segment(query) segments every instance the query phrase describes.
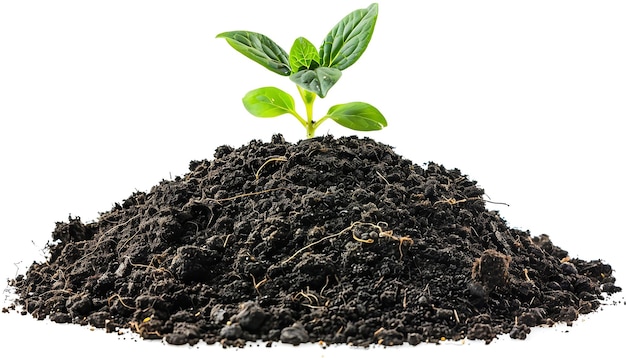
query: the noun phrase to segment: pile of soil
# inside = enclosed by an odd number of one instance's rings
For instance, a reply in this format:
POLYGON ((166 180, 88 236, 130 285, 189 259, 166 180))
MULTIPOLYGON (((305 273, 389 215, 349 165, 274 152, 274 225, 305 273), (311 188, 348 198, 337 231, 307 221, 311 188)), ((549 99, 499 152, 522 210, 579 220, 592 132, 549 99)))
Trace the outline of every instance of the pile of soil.
POLYGON ((457 169, 449 170, 432 162, 420 167, 396 154, 391 147, 369 139, 320 137, 291 144, 276 134, 268 144, 256 140, 238 149, 227 146, 218 147, 213 160, 192 161, 188 174, 156 185, 149 193, 137 192, 102 215, 96 222, 84 223, 77 217, 56 224, 47 262, 32 264, 25 275, 11 281, 19 297, 13 308, 21 307, 36 318, 62 323, 88 324, 113 332, 122 327, 131 329, 146 339, 163 339, 172 344, 218 343, 239 347, 250 341, 299 343, 308 342, 397 345, 468 338, 489 342, 502 333, 523 340, 533 326, 571 320, 598 308, 606 293, 618 292, 610 266, 598 260, 586 261, 569 257, 567 252, 551 243, 547 236, 532 237, 528 232, 510 228, 497 211, 486 210, 483 190, 457 169))

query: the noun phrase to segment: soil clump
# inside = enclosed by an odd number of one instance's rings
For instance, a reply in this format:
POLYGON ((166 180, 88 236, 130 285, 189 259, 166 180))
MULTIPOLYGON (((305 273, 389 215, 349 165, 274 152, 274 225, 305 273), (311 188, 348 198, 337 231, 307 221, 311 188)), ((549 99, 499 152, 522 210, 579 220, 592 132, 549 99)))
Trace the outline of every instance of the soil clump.
POLYGON ((43 263, 33 263, 25 274, 10 281, 18 296, 16 306, 38 319, 95 326, 113 332, 123 327, 130 328, 146 339, 162 339, 171 344, 220 343, 226 346, 242 346, 249 341, 282 342, 298 345, 307 342, 396 345, 468 338, 489 342, 503 333, 523 340, 533 326, 573 320, 598 308, 605 294, 619 291, 609 265, 599 260, 587 261, 568 257, 568 252, 553 244, 547 235, 532 237, 529 232, 510 228, 498 212, 486 209, 483 189, 461 172, 431 162, 419 167, 395 153, 391 147, 370 139, 321 137, 290 144, 276 134, 269 143, 254 141, 237 149, 225 145, 216 149, 213 160, 191 161, 188 174, 156 185, 148 192, 136 192, 101 215, 97 222, 83 223, 77 216, 57 224, 47 248, 50 257, 43 263))

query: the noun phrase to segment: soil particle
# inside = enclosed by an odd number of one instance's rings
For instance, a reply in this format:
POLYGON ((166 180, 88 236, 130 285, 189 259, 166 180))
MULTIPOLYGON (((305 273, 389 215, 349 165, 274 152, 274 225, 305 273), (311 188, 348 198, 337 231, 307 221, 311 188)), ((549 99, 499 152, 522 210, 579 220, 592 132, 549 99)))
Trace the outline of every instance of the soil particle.
POLYGON ((221 328, 220 333, 220 334, 223 338, 232 340, 240 338, 243 334, 243 330, 240 324, 236 323, 232 324, 231 325, 230 323, 221 328))
POLYGON ((483 252, 480 258, 475 261, 473 276, 481 281, 487 291, 492 291, 498 287, 505 287, 507 284, 509 275, 508 271, 511 259, 510 257, 492 249, 488 249, 483 252))
POLYGON ((486 343, 490 343, 496 335, 493 331, 491 325, 483 323, 475 323, 468 331, 467 338, 472 340, 476 339, 485 340, 486 343))
POLYGON ((571 321, 598 308, 605 295, 620 291, 609 265, 600 260, 590 261, 572 258, 545 235, 534 237, 527 232, 509 227, 496 211, 486 210, 483 189, 458 170, 433 163, 418 166, 396 154, 391 147, 369 139, 321 137, 290 144, 277 134, 269 143, 254 141, 237 149, 226 146, 217 147, 213 160, 192 161, 187 174, 158 184, 148 192, 136 192, 100 216, 95 222, 83 223, 77 216, 57 224, 47 248, 49 256, 45 263, 33 263, 25 275, 11 280, 19 299, 3 312, 20 307, 23 313, 61 323, 88 324, 111 332, 128 327, 145 339, 162 339, 171 344, 220 343, 226 346, 243 346, 247 341, 282 342, 296 345, 307 342, 344 343, 358 346, 415 344, 467 338, 489 342, 503 334, 523 340, 536 325, 571 321))
POLYGON ((309 337, 308 333, 305 328, 301 325, 296 323, 292 326, 282 329, 280 335, 280 342, 285 343, 296 345, 309 341, 309 337))
POLYGON ((241 310, 237 315, 233 317, 232 321, 239 323, 244 330, 251 332, 258 330, 262 325, 267 315, 263 309, 257 304, 253 302, 246 302, 241 305, 241 310))
POLYGON ((172 329, 172 333, 165 336, 166 342, 173 345, 179 345, 190 344, 192 345, 198 342, 202 335, 201 330, 199 326, 195 324, 184 322, 175 322, 172 329))
POLYGON ((509 334, 511 338, 523 340, 527 338, 527 336, 530 332, 530 328, 524 324, 520 324, 522 325, 517 325, 512 328, 509 334))

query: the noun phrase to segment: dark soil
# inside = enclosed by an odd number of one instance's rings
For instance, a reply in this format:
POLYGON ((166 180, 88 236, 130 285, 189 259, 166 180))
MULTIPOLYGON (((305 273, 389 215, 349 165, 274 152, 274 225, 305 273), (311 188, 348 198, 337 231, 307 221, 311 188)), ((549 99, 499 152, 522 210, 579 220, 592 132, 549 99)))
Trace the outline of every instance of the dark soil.
POLYGON ((26 274, 11 281, 19 297, 15 304, 36 318, 62 323, 88 324, 111 331, 129 327, 147 339, 163 339, 172 344, 218 343, 241 346, 250 341, 298 343, 311 342, 396 345, 468 338, 489 342, 503 333, 523 340, 533 326, 573 320, 598 308, 606 293, 617 292, 611 267, 599 260, 586 261, 569 257, 566 251, 554 245, 547 236, 531 237, 530 233, 510 228, 497 212, 485 209, 484 190, 457 169, 449 170, 432 162, 420 167, 396 154, 392 148, 369 139, 321 137, 290 144, 277 134, 269 144, 255 141, 236 150, 225 145, 217 148, 214 159, 191 162, 189 174, 156 185, 149 193, 137 192, 89 224, 75 217, 56 225, 46 263, 33 263, 26 274))

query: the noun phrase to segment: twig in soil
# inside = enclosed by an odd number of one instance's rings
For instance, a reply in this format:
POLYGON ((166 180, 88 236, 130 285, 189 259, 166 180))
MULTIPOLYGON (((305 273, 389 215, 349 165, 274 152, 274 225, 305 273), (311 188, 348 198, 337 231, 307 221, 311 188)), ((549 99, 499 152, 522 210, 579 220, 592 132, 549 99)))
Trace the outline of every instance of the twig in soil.
POLYGON ((405 288, 404 292, 402 305, 405 310, 407 307, 407 290, 409 289, 405 288))
POLYGON ((443 203, 451 205, 451 206, 469 201, 478 200, 493 204, 510 206, 509 205, 509 204, 501 202, 497 202, 483 199, 484 198, 478 197, 474 197, 461 199, 449 198, 443 197, 443 200, 436 201, 433 205, 443 203))
POLYGON ((357 235, 353 232, 352 231, 352 236, 354 240, 359 242, 367 244, 371 244, 374 243, 374 240, 370 238, 366 239, 362 239, 356 236, 357 235))
POLYGON ((262 280, 257 283, 255 278, 254 275, 250 274, 251 277, 253 282, 253 286, 259 296, 262 296, 259 290, 259 287, 268 282, 268 278, 267 276, 262 280))
POLYGON ((324 285, 321 289, 320 292, 320 296, 323 297, 324 297, 323 295, 323 291, 325 290, 329 283, 329 276, 326 276, 326 281, 324 285))
POLYGON ((256 192, 246 193, 235 195, 236 196, 220 199, 208 199, 220 203, 226 201, 234 200, 240 198, 257 195, 280 190, 285 190, 292 191, 288 188, 284 187, 281 187, 277 188, 273 188, 260 191, 256 192))
POLYGON ((255 180, 258 180, 259 178, 259 174, 264 167, 268 164, 272 162, 277 161, 286 162, 287 160, 288 159, 284 156, 277 156, 279 157, 274 157, 270 158, 264 162, 255 174, 255 180))
POLYGON ((162 267, 158 267, 154 264, 155 258, 158 264, 159 264, 164 260, 163 255, 162 253, 161 255, 157 255, 153 256, 148 265, 144 264, 136 264, 129 260, 130 265, 134 267, 141 267, 146 269, 146 273, 149 269, 151 269, 156 272, 164 272, 168 273, 171 277, 175 277, 173 273, 166 269, 162 267))
POLYGON ((235 235, 231 234, 228 234, 225 239, 224 242, 223 247, 225 248, 227 244, 230 237, 235 235))
POLYGON ((307 291, 306 293, 303 291, 302 290, 295 295, 293 299, 297 299, 299 295, 307 299, 308 300, 310 305, 313 305, 314 302, 313 301, 315 300, 316 305, 319 306, 319 300, 315 295, 310 293, 310 291, 309 287, 307 287, 307 291))
POLYGON ((485 202, 493 204, 500 205, 510 206, 509 204, 502 202, 498 202, 487 200, 482 199, 485 201, 485 202))
POLYGON ((387 185, 391 185, 390 184, 388 181, 380 172, 376 171, 376 173, 379 177, 383 179, 387 185))
POLYGON ((147 317, 147 318, 143 320, 144 321, 140 323, 135 321, 131 321, 128 326, 142 337, 152 337, 150 336, 162 337, 161 333, 157 331, 152 331, 148 329, 149 322, 151 321, 151 317, 147 317))
POLYGON ((422 291, 423 293, 427 293, 430 296, 431 295, 429 286, 430 284, 430 282, 428 282, 422 291))
POLYGON ((385 277, 386 276, 381 276, 379 280, 374 284, 373 288, 375 288, 375 289, 384 281, 385 277))
POLYGON ((137 230, 137 232, 127 239, 124 240, 119 242, 117 246, 117 250, 118 254, 119 255, 121 251, 124 247, 127 244, 134 238, 137 236, 140 230, 137 230))
POLYGON ((350 230, 354 227, 356 223, 352 223, 349 227, 345 228, 339 232, 322 238, 310 244, 309 244, 295 252, 292 256, 285 260, 281 263, 283 265, 290 261, 304 251, 330 238, 338 236, 350 230))
POLYGON ((100 238, 97 243, 96 248, 97 248, 100 242, 100 239, 110 233, 114 230, 121 226, 123 226, 129 223, 140 216, 140 214, 137 214, 135 215, 126 221, 118 224, 112 227, 105 232, 101 234, 100 238))
POLYGON ((448 204, 452 206, 458 204, 466 202, 470 200, 480 200, 482 199, 478 197, 472 198, 460 199, 458 200, 454 198, 449 198, 443 197, 444 200, 440 200, 435 202, 433 205, 436 205, 442 203, 448 204))
MULTIPOLYGON (((309 304, 305 303, 299 303, 302 305, 309 308, 316 309, 321 309, 325 308, 328 303, 327 300, 325 305, 322 305, 319 298, 315 293, 311 293, 309 287, 307 287, 307 291, 305 292, 302 290, 294 295, 293 298, 294 302, 300 298, 303 298, 307 300, 309 304)), ((323 298, 321 295, 320 293, 320 297, 323 298)))
MULTIPOLYGON (((497 202, 489 200, 485 200, 483 199, 485 202, 493 204, 500 205, 510 206, 509 204, 502 202, 497 202)), ((485 196, 487 196, 490 200, 490 198, 486 193, 485 196)))
MULTIPOLYGON (((282 262, 283 265, 290 261, 304 251, 328 239, 335 237, 352 230, 359 225, 372 227, 376 230, 379 237, 385 237, 399 242, 400 259, 403 259, 402 245, 407 242, 410 246, 414 243, 413 239, 407 236, 400 237, 393 235, 393 230, 384 230, 380 225, 388 225, 383 222, 376 224, 357 221, 353 223, 339 232, 322 238, 305 246, 297 251, 287 259, 282 262)), ((374 240, 370 238, 364 239, 360 238, 352 231, 352 236, 354 240, 367 244, 374 243, 374 240)))
MULTIPOLYGON (((399 242, 399 246, 400 258, 401 260, 403 257, 402 246, 405 242, 411 245, 415 242, 408 236, 401 236, 401 237, 393 235, 393 230, 384 230, 381 225, 387 226, 387 223, 381 222, 377 224, 356 222, 359 224, 373 227, 375 229, 378 231, 378 237, 385 237, 399 242)), ((365 240, 361 239, 357 239, 353 232, 353 236, 357 241, 367 243, 373 243, 373 239, 365 240)))
POLYGON ((188 221, 187 223, 194 225, 196 229, 196 234, 195 232, 196 236, 199 232, 200 230, 200 228, 199 224, 193 221, 188 221))
POLYGON ((114 294, 107 299, 107 305, 110 306, 111 306, 111 301, 116 298, 117 298, 122 305, 123 306, 129 309, 136 309, 136 307, 133 307, 128 305, 123 301, 121 296, 118 294, 114 294))
POLYGON ((533 281, 529 278, 528 273, 529 272, 527 268, 524 268, 523 270, 526 281, 527 282, 531 282, 533 281))

